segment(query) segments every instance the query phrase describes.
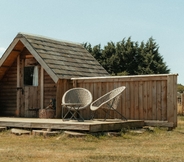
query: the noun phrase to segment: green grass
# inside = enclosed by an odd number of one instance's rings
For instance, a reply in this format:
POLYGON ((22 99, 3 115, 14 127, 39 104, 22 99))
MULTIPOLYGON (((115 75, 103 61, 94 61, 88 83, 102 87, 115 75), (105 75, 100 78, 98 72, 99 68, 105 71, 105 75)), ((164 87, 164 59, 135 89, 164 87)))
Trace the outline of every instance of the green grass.
POLYGON ((34 161, 43 162, 80 162, 104 162, 108 161, 125 162, 180 162, 184 161, 184 139, 184 117, 178 116, 178 127, 172 131, 168 131, 164 128, 156 128, 152 131, 146 131, 141 134, 133 133, 127 130, 123 130, 121 136, 117 137, 107 136, 103 134, 95 135, 87 135, 86 137, 78 138, 70 138, 62 134, 56 136, 44 138, 43 136, 39 136, 25 135, 19 136, 11 134, 9 130, 0 133, 0 161, 3 162, 30 162, 34 161))

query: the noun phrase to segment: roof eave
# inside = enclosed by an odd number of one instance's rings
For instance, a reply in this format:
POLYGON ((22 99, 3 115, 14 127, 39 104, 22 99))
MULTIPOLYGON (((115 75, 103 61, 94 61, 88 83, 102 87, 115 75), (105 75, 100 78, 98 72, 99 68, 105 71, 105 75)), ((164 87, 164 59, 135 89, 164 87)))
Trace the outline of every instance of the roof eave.
POLYGON ((20 39, 19 38, 15 38, 9 46, 2 56, 0 60, 0 67, 1 67, 7 58, 14 48, 20 39))

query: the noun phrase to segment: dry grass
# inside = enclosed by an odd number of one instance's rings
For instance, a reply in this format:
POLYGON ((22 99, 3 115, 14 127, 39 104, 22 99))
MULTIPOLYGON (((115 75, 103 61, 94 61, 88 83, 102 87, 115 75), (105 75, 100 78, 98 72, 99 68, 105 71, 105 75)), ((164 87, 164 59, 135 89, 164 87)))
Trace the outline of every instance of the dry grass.
POLYGON ((87 137, 77 138, 69 138, 62 134, 52 137, 43 138, 43 136, 33 136, 27 135, 17 136, 9 132, 11 131, 0 132, 0 162, 11 162, 9 161, 17 162, 30 162, 34 161, 41 162, 62 162, 66 161, 71 162, 104 162, 108 161, 125 162, 163 162, 167 161, 173 162, 173 161, 177 162, 184 161, 184 139, 184 117, 178 117, 178 127, 172 131, 168 131, 162 128, 155 128, 153 132, 151 131, 147 131, 142 134, 133 133, 126 131, 119 137, 111 137, 103 135, 96 136, 88 135, 87 137))

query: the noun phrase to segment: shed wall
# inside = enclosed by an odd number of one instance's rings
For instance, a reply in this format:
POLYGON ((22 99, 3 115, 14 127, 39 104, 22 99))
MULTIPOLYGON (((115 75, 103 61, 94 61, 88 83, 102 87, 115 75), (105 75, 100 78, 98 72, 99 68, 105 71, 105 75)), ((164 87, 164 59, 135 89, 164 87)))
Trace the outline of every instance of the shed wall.
POLYGON ((57 88, 56 84, 48 74, 45 70, 44 72, 44 87, 43 85, 44 89, 44 98, 43 102, 44 100, 43 108, 45 108, 49 105, 50 101, 50 99, 56 99, 56 86, 57 88))
POLYGON ((62 105, 61 107, 62 102, 62 98, 65 92, 70 89, 73 88, 73 84, 71 80, 69 79, 59 79, 57 83, 57 87, 56 98, 56 118, 61 118, 62 116, 62 105))
MULTIPOLYGON (((155 120, 173 122, 174 126, 177 126, 177 95, 176 97, 177 91, 177 75, 147 75, 143 76, 139 76, 117 77, 113 77, 91 78, 72 78, 75 87, 82 87, 90 90, 93 96, 93 101, 111 90, 120 86, 126 86, 126 88, 122 95, 118 109, 118 111, 124 115, 127 119, 138 120, 155 120)), ((91 113, 89 108, 83 111, 83 115, 87 118, 89 117, 91 113)), ((99 109, 97 114, 98 114, 97 118, 103 118, 104 114, 102 110, 99 109)), ((112 116, 115 118, 119 117, 112 112, 112 116)))

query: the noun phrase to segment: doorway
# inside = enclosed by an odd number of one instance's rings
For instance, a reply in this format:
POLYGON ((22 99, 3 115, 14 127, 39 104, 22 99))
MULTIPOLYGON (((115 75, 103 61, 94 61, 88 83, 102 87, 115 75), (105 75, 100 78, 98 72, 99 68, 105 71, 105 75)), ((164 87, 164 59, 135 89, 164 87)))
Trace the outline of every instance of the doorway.
POLYGON ((25 59, 21 59, 19 65, 17 65, 17 108, 19 112, 19 116, 24 117, 38 117, 38 111, 40 108, 40 90, 39 81, 40 67, 35 59, 33 57, 31 58, 25 59), (30 63, 31 61, 31 64, 27 64, 30 63), (32 63, 35 62, 34 64, 32 63))

